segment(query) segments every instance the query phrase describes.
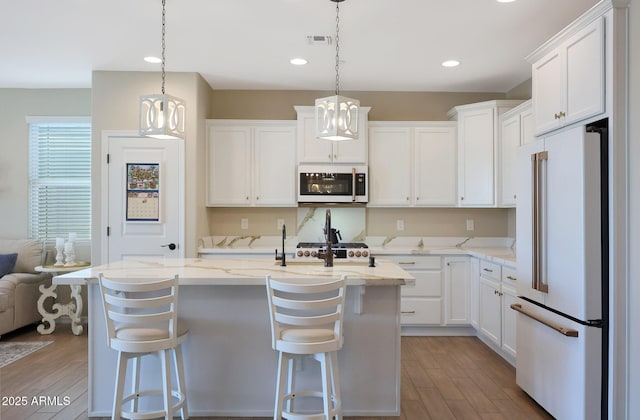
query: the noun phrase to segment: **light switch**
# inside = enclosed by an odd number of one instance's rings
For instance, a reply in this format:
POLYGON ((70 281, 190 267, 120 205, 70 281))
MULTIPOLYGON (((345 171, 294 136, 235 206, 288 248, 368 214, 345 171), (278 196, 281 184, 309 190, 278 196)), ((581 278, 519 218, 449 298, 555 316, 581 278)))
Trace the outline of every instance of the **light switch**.
POLYGON ((466 230, 469 231, 474 231, 474 220, 472 219, 467 219, 466 222, 466 230))
POLYGON ((405 224, 403 219, 397 219, 396 226, 397 231, 404 231, 405 227, 405 224))

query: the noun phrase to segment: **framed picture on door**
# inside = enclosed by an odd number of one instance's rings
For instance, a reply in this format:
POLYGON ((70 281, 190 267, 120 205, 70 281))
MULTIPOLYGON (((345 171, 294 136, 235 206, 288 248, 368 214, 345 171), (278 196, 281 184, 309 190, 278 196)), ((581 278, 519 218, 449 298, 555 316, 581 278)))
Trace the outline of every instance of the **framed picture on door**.
POLYGON ((126 163, 126 221, 151 221, 155 222, 159 221, 160 203, 160 163, 126 163))

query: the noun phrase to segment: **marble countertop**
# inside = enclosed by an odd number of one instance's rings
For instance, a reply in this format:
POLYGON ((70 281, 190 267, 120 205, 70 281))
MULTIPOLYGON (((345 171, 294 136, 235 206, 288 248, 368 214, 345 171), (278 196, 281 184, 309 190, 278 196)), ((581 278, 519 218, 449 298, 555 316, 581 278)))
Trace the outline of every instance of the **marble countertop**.
POLYGON ((335 262, 334 267, 324 267, 322 261, 288 261, 286 267, 281 267, 280 262, 270 258, 220 258, 214 259, 184 258, 139 257, 93 267, 54 277, 53 283, 70 285, 97 282, 98 274, 102 273, 106 276, 118 278, 154 278, 169 277, 177 274, 180 278, 180 285, 264 285, 264 279, 267 274, 275 278, 288 279, 323 279, 339 278, 346 274, 348 285, 371 286, 396 286, 415 283, 414 277, 398 266, 385 259, 376 259, 376 267, 368 267, 368 263, 354 262, 335 262))
MULTIPOLYGON (((364 241, 369 247, 371 254, 375 256, 394 255, 467 255, 488 260, 515 268, 516 264, 516 253, 513 245, 515 240, 511 238, 438 238, 414 237, 367 237, 364 241)), ((221 240, 217 237, 210 237, 216 239, 204 242, 199 251, 200 255, 209 254, 263 254, 267 257, 274 254, 275 249, 281 250, 281 238, 275 237, 225 237, 221 240), (220 246, 215 244, 225 244, 220 246)), ((285 252, 289 255, 294 255, 299 238, 291 237, 285 243, 285 252)))

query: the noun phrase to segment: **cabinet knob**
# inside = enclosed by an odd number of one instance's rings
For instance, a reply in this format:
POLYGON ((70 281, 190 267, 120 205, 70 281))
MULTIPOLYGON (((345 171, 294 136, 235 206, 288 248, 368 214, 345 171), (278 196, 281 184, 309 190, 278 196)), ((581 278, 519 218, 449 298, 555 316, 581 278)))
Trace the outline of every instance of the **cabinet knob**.
POLYGON ((561 111, 559 114, 559 118, 565 117, 566 116, 565 112, 561 111))
POLYGON ((256 200, 259 200, 259 196, 256 196, 256 200))
POLYGON ((463 195, 462 197, 460 197, 461 200, 465 200, 464 199, 463 195))
POLYGON ((410 199, 407 195, 406 200, 407 201, 411 200, 410 199))
POLYGON ((244 198, 247 200, 249 200, 249 197, 247 196, 244 198))
POLYGON ((483 267, 483 271, 489 272, 493 272, 493 270, 492 269, 484 268, 483 267))
POLYGON ((334 159, 337 159, 337 154, 335 154, 333 155, 334 159))
POLYGON ((331 154, 328 154, 328 158, 331 159, 332 155, 331 157, 331 154))
POLYGON ((516 195, 514 193, 513 198, 516 199, 516 195))

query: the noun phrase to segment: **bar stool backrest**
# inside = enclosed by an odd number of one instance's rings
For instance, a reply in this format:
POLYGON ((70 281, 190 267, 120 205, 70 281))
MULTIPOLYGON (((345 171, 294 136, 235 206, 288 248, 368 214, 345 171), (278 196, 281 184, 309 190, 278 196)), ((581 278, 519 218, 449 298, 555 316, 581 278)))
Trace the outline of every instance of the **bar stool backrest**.
POLYGON ((298 354, 308 354, 335 351, 341 348, 343 343, 343 325, 346 288, 346 277, 336 280, 327 281, 323 279, 311 282, 307 279, 293 280, 275 280, 266 275, 266 279, 272 336, 272 347, 276 350, 298 354))
POLYGON ((156 351, 176 347, 178 334, 177 323, 178 275, 172 278, 164 279, 120 278, 106 278, 100 272, 99 279, 107 328, 107 335, 109 346, 118 351, 137 353, 156 351))

